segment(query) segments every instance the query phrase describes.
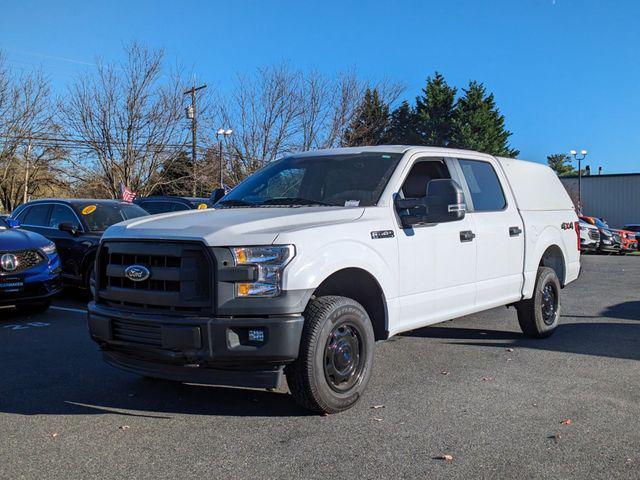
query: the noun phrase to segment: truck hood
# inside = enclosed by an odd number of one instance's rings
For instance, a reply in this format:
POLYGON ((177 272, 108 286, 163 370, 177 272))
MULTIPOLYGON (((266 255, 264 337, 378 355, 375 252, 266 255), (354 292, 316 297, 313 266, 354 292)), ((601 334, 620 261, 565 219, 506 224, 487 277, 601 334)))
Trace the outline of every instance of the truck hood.
POLYGON ((0 252, 27 249, 39 248, 52 243, 40 234, 21 229, 11 228, 13 229, 0 229, 0 252))
POLYGON ((210 246, 249 245, 268 245, 274 243, 279 233, 354 221, 362 216, 364 209, 360 207, 270 207, 266 208, 229 208, 187 211, 141 217, 123 222, 110 227, 104 234, 104 239, 123 239, 190 240, 201 241, 210 246))

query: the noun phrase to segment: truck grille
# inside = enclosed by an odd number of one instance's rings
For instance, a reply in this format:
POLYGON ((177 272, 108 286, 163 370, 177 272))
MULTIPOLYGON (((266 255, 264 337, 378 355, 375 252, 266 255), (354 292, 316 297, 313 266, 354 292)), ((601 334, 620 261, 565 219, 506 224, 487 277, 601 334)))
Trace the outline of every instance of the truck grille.
POLYGON ((594 240, 599 240, 600 238, 600 234, 598 230, 595 230, 589 229, 588 233, 590 238, 594 240))
POLYGON ((112 306, 134 310, 192 313, 212 311, 213 272, 212 259, 202 244, 187 242, 163 243, 138 241, 107 241, 101 246, 98 261, 97 290, 98 302, 112 306), (150 273, 149 278, 142 281, 134 281, 126 277, 125 270, 132 265, 142 266, 148 269, 150 273))
POLYGON ((0 274, 4 274, 13 275, 33 268, 46 262, 44 255, 37 250, 19 250, 15 251, 0 251, 0 256, 6 253, 10 253, 15 255, 17 260, 17 269, 10 272, 5 272, 0 269, 0 274))
POLYGON ((159 324, 148 323, 144 322, 137 322, 126 320, 115 319, 111 321, 112 335, 114 340, 157 347, 161 347, 162 343, 161 334, 161 328, 159 324))

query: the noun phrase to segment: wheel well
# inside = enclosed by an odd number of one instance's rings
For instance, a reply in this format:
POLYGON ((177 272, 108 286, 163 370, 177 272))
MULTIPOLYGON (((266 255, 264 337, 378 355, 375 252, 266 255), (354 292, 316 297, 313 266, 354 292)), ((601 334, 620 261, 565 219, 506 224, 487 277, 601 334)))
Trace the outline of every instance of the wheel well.
POLYGON ((315 296, 335 295, 347 297, 358 302, 363 306, 372 322, 376 340, 382 340, 388 337, 386 325, 387 314, 386 303, 383 291, 377 281, 371 274, 364 270, 357 268, 347 268, 334 273, 324 280, 314 293, 315 296))
POLYGON ((564 256, 561 249, 556 245, 551 245, 546 249, 541 258, 539 265, 553 269, 556 273, 562 287, 565 285, 565 263, 564 256))

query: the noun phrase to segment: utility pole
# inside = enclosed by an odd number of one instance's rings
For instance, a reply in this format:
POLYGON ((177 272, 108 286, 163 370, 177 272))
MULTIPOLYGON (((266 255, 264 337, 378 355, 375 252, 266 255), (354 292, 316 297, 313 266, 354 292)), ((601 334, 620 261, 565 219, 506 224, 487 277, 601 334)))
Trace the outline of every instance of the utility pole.
POLYGON ((207 87, 207 84, 197 87, 194 85, 188 90, 184 91, 184 95, 191 95, 191 105, 186 110, 186 117, 191 120, 192 126, 192 167, 193 185, 192 194, 195 198, 197 194, 197 183, 196 166, 197 154, 196 149, 197 143, 197 129, 196 106, 196 92, 207 87))
POLYGON ((23 197, 23 203, 26 203, 28 200, 28 189, 29 179, 30 155, 32 146, 31 142, 31 138, 29 138, 25 156, 26 163, 25 170, 24 190, 23 197))

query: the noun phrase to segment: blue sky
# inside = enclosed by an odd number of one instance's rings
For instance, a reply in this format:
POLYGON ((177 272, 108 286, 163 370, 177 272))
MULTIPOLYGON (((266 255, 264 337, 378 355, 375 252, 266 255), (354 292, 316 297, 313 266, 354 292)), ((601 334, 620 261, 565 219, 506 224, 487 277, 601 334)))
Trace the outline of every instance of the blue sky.
POLYGON ((22 1, 4 2, 0 19, 0 43, 13 67, 42 66, 58 92, 65 92, 66 84, 98 57, 111 61, 121 58, 123 45, 133 40, 166 50, 168 59, 194 70, 200 80, 224 91, 238 72, 249 72, 256 67, 286 61, 298 68, 315 68, 327 74, 354 66, 364 78, 377 79, 388 77, 406 85, 405 98, 413 99, 422 87, 426 76, 438 69, 454 85, 463 86, 472 78, 483 82, 493 92, 513 134, 511 144, 521 150, 521 158, 544 161, 547 154, 583 148, 589 149, 588 163, 595 169, 602 164, 604 173, 640 171, 640 1, 548 0, 332 1, 278 1, 274 0, 194 1, 22 1))

